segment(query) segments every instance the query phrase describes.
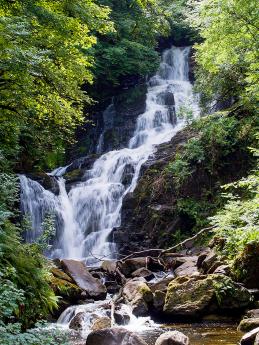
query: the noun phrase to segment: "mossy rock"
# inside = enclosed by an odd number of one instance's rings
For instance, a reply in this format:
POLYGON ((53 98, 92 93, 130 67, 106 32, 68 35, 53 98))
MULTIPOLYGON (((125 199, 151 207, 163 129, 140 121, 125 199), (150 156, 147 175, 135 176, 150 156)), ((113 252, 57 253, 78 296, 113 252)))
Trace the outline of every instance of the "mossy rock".
POLYGON ((77 169, 73 170, 65 174, 64 177, 67 180, 65 181, 72 182, 76 182, 80 181, 84 174, 84 171, 80 169, 77 169))
POLYGON ((75 300, 79 300, 83 291, 83 290, 76 285, 72 283, 67 281, 53 276, 51 280, 51 286, 56 295, 59 295, 65 298, 73 301, 75 300))
POLYGON ((171 315, 190 316, 188 317, 198 316, 210 313, 210 308, 214 303, 217 310, 233 310, 242 309, 248 306, 252 300, 251 295, 248 290, 235 283, 228 277, 218 274, 210 274, 212 275, 190 276, 186 276, 177 278, 170 283, 167 290, 164 308, 164 312, 171 315))
POLYGON ((246 318, 242 320, 241 321, 238 327, 238 330, 242 332, 248 332, 258 327, 259 327, 259 318, 246 318))
POLYGON ((55 267, 51 268, 51 273, 52 273, 54 277, 67 281, 71 283, 73 283, 73 279, 64 272, 61 270, 55 267))

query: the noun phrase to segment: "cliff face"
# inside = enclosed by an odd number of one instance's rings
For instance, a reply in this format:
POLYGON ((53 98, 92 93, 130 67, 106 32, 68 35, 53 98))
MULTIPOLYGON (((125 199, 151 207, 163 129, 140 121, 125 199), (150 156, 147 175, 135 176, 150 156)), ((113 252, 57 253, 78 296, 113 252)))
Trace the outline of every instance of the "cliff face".
POLYGON ((215 160, 213 172, 209 167, 209 158, 213 153, 211 147, 204 147, 207 158, 202 161, 192 161, 191 166, 191 173, 184 181, 180 187, 177 186, 176 179, 172 174, 168 173, 168 166, 177 159, 181 153, 185 151, 186 145, 190 139, 200 140, 201 134, 194 127, 190 126, 177 134, 170 142, 159 146, 156 153, 145 165, 142 170, 142 175, 134 192, 125 197, 122 208, 122 222, 120 227, 114 230, 113 237, 121 252, 126 253, 148 248, 165 248, 189 236, 202 227, 206 227, 209 223, 207 218, 212 215, 225 203, 221 196, 221 186, 239 179, 246 174, 250 167, 250 157, 248 152, 243 149, 243 139, 239 139, 230 150, 223 146, 218 148, 219 151, 215 160))

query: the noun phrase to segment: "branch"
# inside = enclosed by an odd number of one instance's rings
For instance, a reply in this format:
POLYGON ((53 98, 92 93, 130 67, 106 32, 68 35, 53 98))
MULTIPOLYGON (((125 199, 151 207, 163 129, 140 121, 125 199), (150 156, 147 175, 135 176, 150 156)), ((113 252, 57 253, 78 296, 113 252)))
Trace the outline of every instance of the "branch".
POLYGON ((211 230, 217 226, 211 226, 209 227, 201 229, 198 233, 197 233, 193 236, 181 242, 174 246, 164 250, 162 250, 159 256, 159 257, 169 252, 173 251, 179 247, 181 247, 185 246, 188 242, 196 240, 200 235, 207 231, 211 230))

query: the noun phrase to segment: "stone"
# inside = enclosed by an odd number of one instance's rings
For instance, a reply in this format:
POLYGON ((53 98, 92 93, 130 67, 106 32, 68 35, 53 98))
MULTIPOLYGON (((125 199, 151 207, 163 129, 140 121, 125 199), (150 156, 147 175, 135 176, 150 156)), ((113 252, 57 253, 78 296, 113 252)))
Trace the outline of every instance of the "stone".
POLYGON ((156 290, 153 295, 153 306, 156 312, 162 312, 165 302, 166 293, 164 291, 156 290))
POLYGON ((71 302, 75 302, 81 299, 83 290, 75 284, 72 283, 66 280, 61 279, 53 276, 52 278, 51 276, 51 286, 54 291, 56 295, 60 296, 67 300, 71 302))
POLYGON ((154 273, 147 269, 142 267, 143 268, 140 268, 135 271, 131 274, 133 278, 138 277, 142 277, 147 281, 151 280, 155 277, 154 273))
POLYGON ((97 300, 98 299, 105 299, 106 297, 107 291, 105 286, 97 279, 92 276, 83 262, 74 260, 63 259, 61 262, 63 267, 67 274, 69 274, 79 287, 86 292, 88 296, 97 300))
POLYGON ((248 310, 245 315, 246 318, 259 318, 259 309, 250 309, 252 310, 248 310))
POLYGON ((259 345, 259 332, 258 332, 255 339, 254 345, 259 345))
POLYGON ((106 272, 110 274, 114 274, 117 268, 117 261, 115 260, 104 260, 101 265, 101 269, 105 272, 106 272))
POLYGON ((71 329, 77 330, 77 331, 82 329, 83 327, 83 325, 85 314, 84 312, 80 312, 78 313, 74 316, 70 322, 69 327, 71 329))
POLYGON ((105 329, 92 332, 88 335, 85 345, 147 345, 146 342, 137 335, 123 328, 107 328, 109 329, 105 329))
POLYGON ((162 291, 166 292, 167 288, 169 284, 175 277, 171 275, 172 276, 168 276, 154 283, 148 283, 148 285, 153 293, 156 291, 162 291))
POLYGON ((180 257, 176 257, 171 259, 171 267, 174 269, 176 269, 182 265, 186 263, 193 263, 191 264, 196 265, 198 258, 198 256, 182 256, 180 257))
POLYGON ((111 319, 109 317, 105 316, 104 317, 100 317, 95 320, 94 321, 91 327, 91 330, 93 331, 102 330, 100 329, 110 328, 111 326, 111 319))
POLYGON ((194 261, 187 261, 176 269, 174 272, 176 276, 178 276, 199 275, 200 273, 197 268, 196 264, 196 260, 194 261))
POLYGON ((259 331, 259 327, 256 328, 251 331, 247 333, 241 338, 240 345, 254 345, 254 342, 256 338, 258 335, 259 331))
POLYGON ((163 309, 166 314, 193 317, 202 314, 209 305, 212 300, 214 296, 214 290, 212 282, 212 279, 209 279, 205 276, 199 276, 195 277, 179 277, 174 280, 169 284, 166 295, 164 308, 163 309))
POLYGON ((257 318, 245 318, 242 320, 241 321, 238 327, 238 330, 244 332, 248 332, 255 328, 259 327, 259 317, 257 318))
POLYGON ((128 313, 127 315, 127 313, 120 310, 118 310, 114 312, 114 319, 116 324, 119 325, 127 325, 130 321, 130 317, 128 313))
POLYGON ((213 301, 216 300, 217 304, 216 308, 219 310, 225 310, 242 309, 248 306, 251 301, 251 295, 247 289, 235 283, 227 276, 216 274, 210 275, 190 276, 178 277, 169 284, 166 295, 165 304, 163 309, 166 314, 173 315, 187 316, 191 317, 211 313, 210 307, 213 301))
POLYGON ((208 272, 208 271, 215 262, 219 260, 218 259, 216 252, 213 250, 210 251, 210 252, 203 261, 201 267, 205 273, 208 272))
POLYGON ((51 269, 51 273, 52 273, 54 277, 64 280, 68 281, 68 282, 72 283, 74 282, 72 278, 60 269, 56 267, 52 267, 51 269))
POLYGON ((202 251, 198 257, 197 262, 197 266, 199 270, 202 266, 203 261, 205 260, 208 255, 210 251, 210 250, 211 249, 207 248, 203 251, 202 251))
POLYGON ((230 274, 230 269, 229 265, 221 265, 217 267, 213 273, 215 274, 219 274, 228 275, 230 274))
POLYGON ((259 241, 252 241, 248 243, 243 251, 236 259, 233 264, 233 272, 246 272, 243 274, 238 274, 237 280, 244 284, 247 288, 254 289, 259 289, 259 241))
POLYGON ((149 303, 151 303, 153 299, 153 295, 150 289, 146 283, 144 278, 135 278, 127 282, 123 288, 122 295, 124 297, 125 301, 131 305, 133 314, 137 316, 143 316, 147 315, 148 311, 148 307, 149 303))
POLYGON ((185 335, 182 333, 178 331, 169 331, 171 332, 167 332, 159 336, 159 337, 156 341, 155 345, 189 345, 189 338, 185 335))
POLYGON ((128 259, 124 261, 119 263, 119 266, 121 271, 126 277, 130 277, 131 274, 135 271, 141 268, 146 268, 152 271, 156 271, 163 270, 164 268, 156 259, 149 257, 138 257, 136 258, 128 259))

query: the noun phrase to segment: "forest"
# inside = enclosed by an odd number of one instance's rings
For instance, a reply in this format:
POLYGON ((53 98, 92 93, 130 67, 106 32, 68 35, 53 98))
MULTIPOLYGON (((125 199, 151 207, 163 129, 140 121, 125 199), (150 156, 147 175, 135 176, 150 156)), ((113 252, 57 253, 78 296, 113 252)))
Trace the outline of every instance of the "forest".
POLYGON ((1 0, 0 11, 1 48, 0 71, 0 345, 163 345, 167 344, 186 345, 259 345, 259 176, 258 172, 259 140, 257 107, 259 92, 259 5, 254 0, 1 0))

